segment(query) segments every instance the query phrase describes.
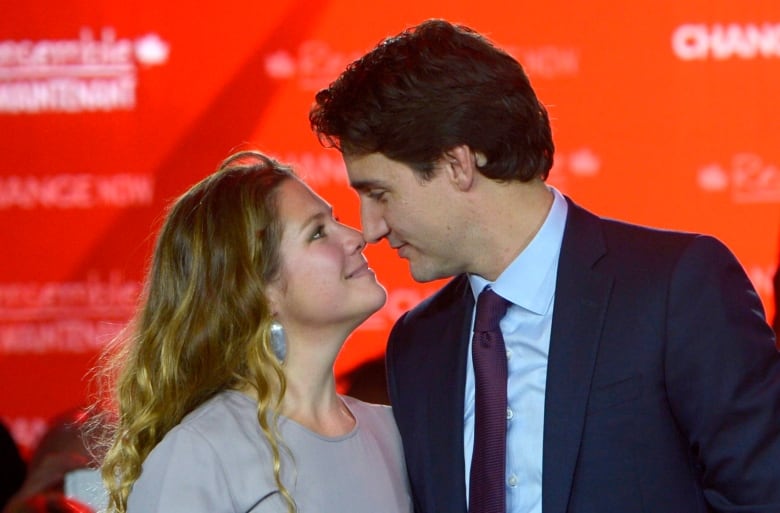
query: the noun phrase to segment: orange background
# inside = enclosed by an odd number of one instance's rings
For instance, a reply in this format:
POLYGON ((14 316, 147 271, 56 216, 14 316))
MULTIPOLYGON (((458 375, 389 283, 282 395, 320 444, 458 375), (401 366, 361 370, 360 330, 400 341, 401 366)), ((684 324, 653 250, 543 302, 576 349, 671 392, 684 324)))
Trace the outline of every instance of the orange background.
MULTIPOLYGON (((43 2, 33 1, 3 6, 0 26, 0 414, 24 448, 32 446, 51 415, 87 400, 86 374, 103 342, 130 316, 164 206, 239 146, 253 146, 294 165, 347 223, 359 226, 356 195, 349 191, 338 152, 322 148, 309 129, 307 115, 315 91, 336 77, 346 64, 386 36, 433 16, 471 25, 510 51, 523 63, 552 119, 558 154, 549 182, 598 214, 652 225, 714 234, 728 244, 744 264, 770 315, 774 312, 772 281, 777 259, 778 211, 780 199, 780 101, 780 4, 774 1, 554 1, 530 3, 417 0, 360 2, 351 0, 253 2, 233 0, 203 4, 141 0, 131 3, 75 1, 43 2)), ((395 318, 441 284, 414 284, 406 267, 383 242, 366 253, 389 293, 388 304, 351 337, 336 364, 339 376, 384 351, 385 338, 395 318)))

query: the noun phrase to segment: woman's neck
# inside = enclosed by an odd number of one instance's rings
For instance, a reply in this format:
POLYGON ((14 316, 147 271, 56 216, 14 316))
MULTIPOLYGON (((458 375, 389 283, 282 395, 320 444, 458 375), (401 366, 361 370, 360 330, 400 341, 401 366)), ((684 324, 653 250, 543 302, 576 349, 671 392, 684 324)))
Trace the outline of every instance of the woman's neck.
POLYGON ((321 379, 312 379, 311 374, 302 379, 296 379, 296 375, 287 375, 287 388, 282 403, 281 414, 302 425, 308 429, 324 436, 333 437, 343 435, 354 429, 355 420, 352 414, 337 393, 333 374, 330 370, 328 377, 321 379))

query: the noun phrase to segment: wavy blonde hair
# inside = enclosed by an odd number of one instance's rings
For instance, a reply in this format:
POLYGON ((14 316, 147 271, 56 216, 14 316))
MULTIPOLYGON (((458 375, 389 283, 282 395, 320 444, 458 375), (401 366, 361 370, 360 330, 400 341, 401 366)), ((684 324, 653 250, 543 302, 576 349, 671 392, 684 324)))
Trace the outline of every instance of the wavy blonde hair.
POLYGON ((174 202, 159 233, 137 314, 107 354, 102 380, 111 384, 110 411, 114 411, 112 434, 100 469, 109 495, 109 511, 124 513, 131 488, 140 475, 143 461, 169 430, 178 424, 185 415, 222 390, 250 387, 258 394, 257 420, 272 449, 274 478, 290 512, 296 511, 295 502, 281 480, 280 436, 275 425, 286 386, 283 370, 271 347, 269 326, 272 318, 264 287, 278 275, 280 264, 278 254, 282 228, 276 203, 276 191, 284 180, 297 179, 290 168, 256 151, 241 151, 227 158, 215 173, 202 180, 174 202))

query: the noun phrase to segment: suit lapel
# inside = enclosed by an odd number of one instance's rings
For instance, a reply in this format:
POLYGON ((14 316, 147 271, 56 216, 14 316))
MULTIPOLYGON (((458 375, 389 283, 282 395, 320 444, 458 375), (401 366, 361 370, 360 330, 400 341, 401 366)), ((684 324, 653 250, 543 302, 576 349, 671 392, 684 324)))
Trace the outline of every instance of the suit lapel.
POLYGON ((459 277, 460 282, 454 289, 453 299, 446 308, 436 313, 438 317, 433 325, 439 328, 430 334, 436 339, 430 343, 438 348, 439 354, 431 355, 431 361, 436 361, 437 365, 430 368, 431 375, 424 378, 434 385, 430 389, 428 408, 428 426, 431 469, 431 479, 437 484, 431 488, 434 495, 429 511, 453 512, 466 511, 463 428, 453 430, 453 426, 463 426, 464 396, 468 340, 474 301, 466 277, 459 277))
POLYGON ((592 267, 606 252, 599 219, 569 201, 569 208, 559 262, 548 365, 545 412, 543 462, 543 487, 542 510, 546 513, 565 513, 568 504, 585 418, 588 396, 603 323, 612 285, 612 278, 595 272, 592 267))

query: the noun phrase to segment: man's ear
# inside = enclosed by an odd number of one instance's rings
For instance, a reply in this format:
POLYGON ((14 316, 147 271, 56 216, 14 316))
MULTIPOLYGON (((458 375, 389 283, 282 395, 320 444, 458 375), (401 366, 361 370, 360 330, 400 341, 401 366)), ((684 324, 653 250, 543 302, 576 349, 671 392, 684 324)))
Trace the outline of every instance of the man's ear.
POLYGON ((466 145, 458 145, 444 152, 443 158, 448 176, 454 185, 460 190, 469 190, 472 186, 476 176, 479 172, 478 168, 486 163, 486 156, 480 152, 476 152, 466 145))

